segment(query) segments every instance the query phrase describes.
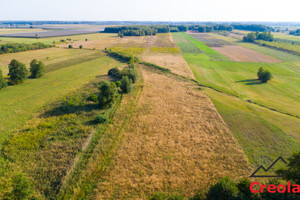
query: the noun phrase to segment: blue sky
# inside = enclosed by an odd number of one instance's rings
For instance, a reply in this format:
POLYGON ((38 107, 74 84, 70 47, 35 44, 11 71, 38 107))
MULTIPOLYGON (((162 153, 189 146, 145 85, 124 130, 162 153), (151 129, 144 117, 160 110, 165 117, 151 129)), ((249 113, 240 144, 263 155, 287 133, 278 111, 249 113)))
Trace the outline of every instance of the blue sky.
POLYGON ((0 20, 75 20, 108 21, 175 21, 296 21, 300 22, 300 0, 218 0, 127 0, 0 0, 1 9, 0 14, 0 20))

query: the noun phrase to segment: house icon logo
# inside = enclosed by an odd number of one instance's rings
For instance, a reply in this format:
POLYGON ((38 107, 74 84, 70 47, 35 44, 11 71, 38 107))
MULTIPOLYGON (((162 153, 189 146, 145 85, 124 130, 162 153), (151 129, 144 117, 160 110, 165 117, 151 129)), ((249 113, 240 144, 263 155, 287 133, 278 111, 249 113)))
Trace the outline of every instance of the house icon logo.
POLYGON ((280 155, 267 169, 261 165, 250 175, 250 177, 263 178, 280 178, 286 176, 289 172, 290 171, 299 163, 300 163, 300 159, 299 159, 289 168, 281 175, 268 175, 267 172, 268 172, 273 169, 274 169, 274 165, 275 167, 277 163, 282 162, 286 165, 287 165, 287 163, 280 155), (261 172, 266 174, 262 174, 261 176, 261 172))

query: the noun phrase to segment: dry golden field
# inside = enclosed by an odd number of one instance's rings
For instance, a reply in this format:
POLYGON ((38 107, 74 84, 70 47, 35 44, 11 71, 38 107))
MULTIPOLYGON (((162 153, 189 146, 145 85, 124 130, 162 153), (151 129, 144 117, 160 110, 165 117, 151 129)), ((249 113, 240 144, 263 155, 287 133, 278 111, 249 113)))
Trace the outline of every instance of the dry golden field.
POLYGON ((210 99, 206 96, 191 83, 182 81, 177 78, 167 76, 163 74, 158 74, 146 68, 142 68, 142 74, 144 82, 143 89, 137 107, 137 111, 130 125, 125 129, 124 138, 115 158, 111 169, 103 177, 103 181, 97 186, 97 199, 143 199, 157 191, 177 192, 187 197, 193 193, 198 189, 203 188, 218 178, 225 176, 229 176, 236 179, 248 175, 250 171, 249 164, 240 147, 232 135, 224 122, 216 110, 210 99))

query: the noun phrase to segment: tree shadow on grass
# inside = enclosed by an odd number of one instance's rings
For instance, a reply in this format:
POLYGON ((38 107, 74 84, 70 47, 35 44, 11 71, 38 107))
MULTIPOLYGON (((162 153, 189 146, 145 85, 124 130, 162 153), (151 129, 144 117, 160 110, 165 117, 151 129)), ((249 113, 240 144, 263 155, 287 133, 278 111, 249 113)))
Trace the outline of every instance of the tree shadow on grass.
POLYGON ((84 112, 90 112, 94 110, 99 110, 99 108, 98 104, 94 103, 89 103, 91 104, 79 105, 74 105, 62 104, 51 109, 47 111, 40 115, 42 117, 57 116, 61 116, 61 115, 77 113, 84 112))
POLYGON ((236 83, 244 83, 246 85, 259 85, 264 84, 258 79, 244 79, 246 80, 236 81, 236 83))

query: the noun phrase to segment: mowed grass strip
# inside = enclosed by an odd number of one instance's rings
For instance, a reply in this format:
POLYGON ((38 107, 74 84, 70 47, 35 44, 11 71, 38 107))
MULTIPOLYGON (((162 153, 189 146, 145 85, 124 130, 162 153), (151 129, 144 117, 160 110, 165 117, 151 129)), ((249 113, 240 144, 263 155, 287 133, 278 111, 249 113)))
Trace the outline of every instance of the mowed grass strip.
POLYGON ((182 32, 180 33, 172 33, 173 36, 177 44, 182 51, 182 53, 198 53, 196 52, 189 52, 184 50, 187 49, 192 45, 191 44, 200 50, 212 59, 215 60, 229 60, 228 58, 217 52, 212 49, 190 35, 186 33, 182 32), (180 48, 184 46, 185 44, 185 48, 183 49, 180 48), (179 43, 177 42, 181 41, 184 43, 179 43), (181 39, 178 39, 179 38, 181 39))
POLYGON ((195 45, 185 37, 186 36, 180 33, 174 33, 172 34, 175 41, 180 49, 182 53, 202 53, 202 51, 195 45))
POLYGON ((107 74, 108 69, 120 66, 120 63, 106 56, 102 55, 98 59, 72 66, 48 73, 43 77, 39 79, 28 79, 24 84, 16 86, 11 86, 0 91, 0 142, 1 142, 10 135, 12 131, 19 128, 47 103, 54 101, 63 96, 79 88, 92 80, 97 76, 107 74))

